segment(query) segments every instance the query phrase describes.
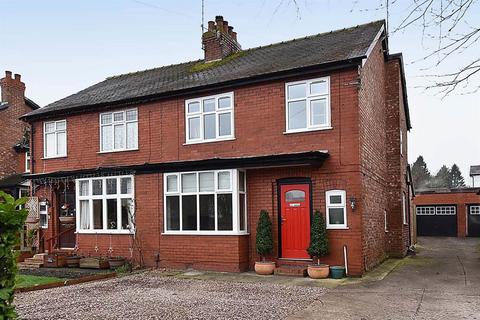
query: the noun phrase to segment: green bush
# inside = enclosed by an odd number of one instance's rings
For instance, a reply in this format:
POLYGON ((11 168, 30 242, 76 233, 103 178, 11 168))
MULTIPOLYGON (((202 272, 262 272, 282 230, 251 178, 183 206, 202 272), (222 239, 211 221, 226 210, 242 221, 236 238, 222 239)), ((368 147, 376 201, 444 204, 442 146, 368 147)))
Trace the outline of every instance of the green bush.
POLYGON ((326 229, 326 225, 322 214, 317 210, 316 210, 314 214, 311 226, 310 237, 310 244, 307 250, 308 253, 312 258, 317 259, 317 263, 320 264, 320 258, 326 256, 328 253, 328 241, 326 229))
POLYGON ((273 243, 272 224, 268 212, 264 210, 261 210, 259 220, 257 225, 256 234, 256 250, 258 254, 262 257, 262 261, 265 261, 265 256, 269 254, 273 251, 273 243))
POLYGON ((16 263, 16 255, 14 249, 19 243, 20 239, 18 235, 22 230, 27 216, 27 211, 18 207, 26 203, 27 198, 23 198, 16 200, 11 196, 0 190, 0 320, 13 319, 17 317, 13 303, 14 294, 15 278, 17 270, 16 263))

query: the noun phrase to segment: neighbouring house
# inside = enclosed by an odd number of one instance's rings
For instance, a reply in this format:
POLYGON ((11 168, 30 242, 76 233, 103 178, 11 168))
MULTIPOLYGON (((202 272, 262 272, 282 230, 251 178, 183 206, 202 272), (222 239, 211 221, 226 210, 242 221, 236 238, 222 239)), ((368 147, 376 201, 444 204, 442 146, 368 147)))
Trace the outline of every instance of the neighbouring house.
POLYGON ((470 166, 470 176, 472 179, 472 187, 475 187, 480 188, 480 165, 472 165, 474 166, 470 166))
POLYGON ((414 199, 416 218, 417 235, 424 236, 480 237, 480 187, 472 187, 470 188, 444 189, 438 189, 421 191, 417 191, 414 199))
POLYGON ((411 129, 402 56, 390 53, 384 20, 242 51, 235 31, 218 15, 203 35, 204 59, 111 77, 82 91, 27 114, 22 118, 33 127, 31 179, 41 207, 43 249, 47 251, 76 249, 83 255, 107 255, 133 257, 148 266, 237 271, 250 269, 258 258, 255 248, 256 225, 261 209, 267 210, 273 222, 275 249, 271 257, 280 265, 292 263, 309 264, 310 217, 315 209, 326 215, 330 253, 323 261, 333 265, 347 264, 349 275, 361 275, 389 256, 403 257, 412 243, 410 202, 413 195, 407 163, 407 132, 411 129))

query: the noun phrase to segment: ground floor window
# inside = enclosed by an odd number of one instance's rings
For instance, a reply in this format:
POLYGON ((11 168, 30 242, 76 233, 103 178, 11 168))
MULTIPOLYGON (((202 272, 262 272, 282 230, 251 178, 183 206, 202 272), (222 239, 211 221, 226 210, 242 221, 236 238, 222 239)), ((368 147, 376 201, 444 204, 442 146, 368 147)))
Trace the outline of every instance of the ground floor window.
POLYGON ((41 201, 39 204, 39 224, 40 228, 48 228, 48 205, 46 201, 41 201))
POLYGON ((210 171, 170 173, 164 175, 165 211, 164 228, 166 233, 193 233, 197 234, 240 233, 247 231, 246 190, 246 176, 244 171, 238 170, 214 170, 210 171))
POLYGON ((346 192, 343 190, 331 190, 326 192, 326 211, 327 229, 343 229, 347 228, 346 205, 346 192))
POLYGON ((134 176, 118 176, 116 177, 100 177, 76 180, 76 194, 77 228, 77 232, 127 233, 131 232, 134 228, 134 176))

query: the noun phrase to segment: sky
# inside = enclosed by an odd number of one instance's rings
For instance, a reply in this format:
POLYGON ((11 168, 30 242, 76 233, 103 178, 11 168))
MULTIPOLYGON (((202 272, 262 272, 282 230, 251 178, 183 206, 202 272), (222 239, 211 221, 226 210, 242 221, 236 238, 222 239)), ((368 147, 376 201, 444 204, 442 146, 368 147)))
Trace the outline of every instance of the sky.
MULTIPOLYGON (((201 47, 201 31, 202 15, 201 0, 179 0, 175 1, 143 0, 0 0, 0 76, 6 70, 21 74, 27 88, 27 96, 43 106, 81 90, 110 76, 203 58, 201 47)), ((423 36, 421 28, 413 27, 403 31, 392 33, 389 39, 390 53, 402 52, 404 56, 412 127, 408 139, 410 164, 422 154, 431 172, 435 173, 443 165, 458 164, 467 183, 471 182, 468 174, 470 165, 480 164, 480 146, 478 130, 480 126, 480 93, 466 95, 457 93, 444 97, 423 88, 426 84, 425 75, 450 71, 471 61, 475 56, 468 52, 455 56, 439 68, 431 69, 432 62, 419 61, 436 46, 423 36)), ((386 18, 386 11, 378 6, 382 0, 297 0, 299 12, 290 0, 205 0, 204 10, 205 22, 214 19, 215 15, 222 15, 237 32, 239 41, 244 49, 347 27, 386 18)), ((405 0, 390 7, 389 26, 392 31, 409 11, 409 1, 405 0)), ((473 19, 480 20, 480 11, 477 6, 473 19)))

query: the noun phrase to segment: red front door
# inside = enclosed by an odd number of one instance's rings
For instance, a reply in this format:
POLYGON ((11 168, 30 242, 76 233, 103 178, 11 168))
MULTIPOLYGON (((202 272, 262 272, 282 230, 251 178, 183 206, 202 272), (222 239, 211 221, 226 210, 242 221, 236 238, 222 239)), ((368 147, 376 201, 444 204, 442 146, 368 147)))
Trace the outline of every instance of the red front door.
POLYGON ((310 258, 306 250, 308 248, 310 239, 310 189, 308 184, 297 184, 293 185, 281 185, 281 221, 281 258, 306 259, 310 258))

